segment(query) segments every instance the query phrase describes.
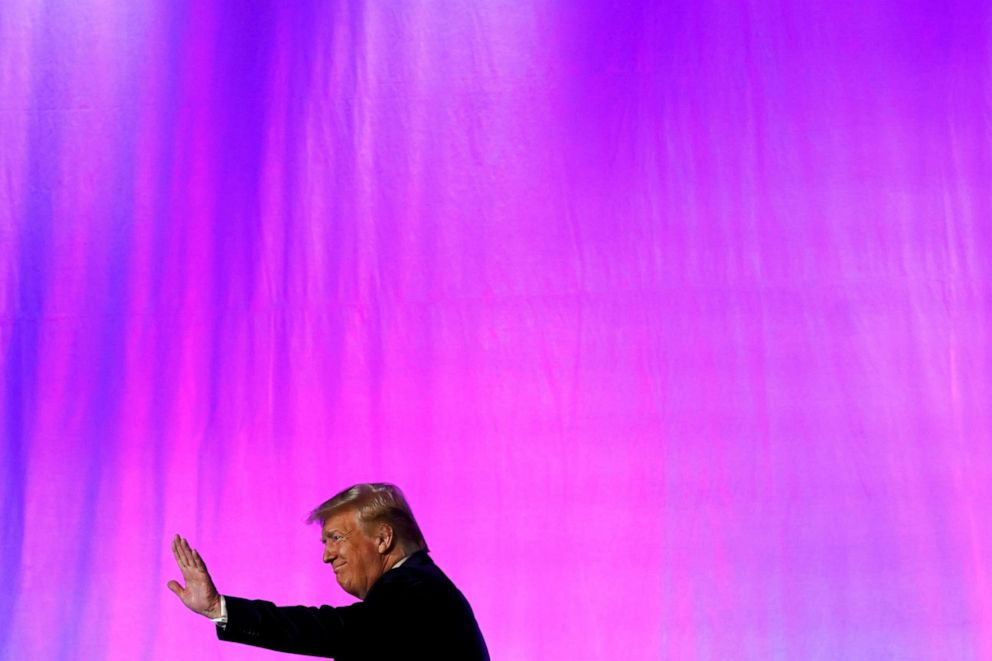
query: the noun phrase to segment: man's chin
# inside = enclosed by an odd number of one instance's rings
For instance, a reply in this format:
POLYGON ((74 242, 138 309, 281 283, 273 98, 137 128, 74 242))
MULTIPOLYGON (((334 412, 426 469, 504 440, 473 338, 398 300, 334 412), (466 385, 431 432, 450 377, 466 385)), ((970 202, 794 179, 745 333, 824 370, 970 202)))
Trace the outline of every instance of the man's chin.
POLYGON ((344 584, 339 581, 339 585, 343 591, 355 598, 359 599, 363 599, 358 590, 344 584))

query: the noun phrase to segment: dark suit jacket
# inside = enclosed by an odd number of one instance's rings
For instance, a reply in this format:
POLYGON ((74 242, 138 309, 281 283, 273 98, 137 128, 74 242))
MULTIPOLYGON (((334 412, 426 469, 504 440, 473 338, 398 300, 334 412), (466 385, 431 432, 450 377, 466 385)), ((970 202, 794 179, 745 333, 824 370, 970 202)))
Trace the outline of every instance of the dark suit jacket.
POLYGON ((217 635, 221 639, 287 652, 334 658, 340 661, 353 661, 377 659, 432 659, 482 661, 489 659, 487 648, 468 602, 455 586, 433 562, 425 550, 413 554, 399 567, 386 572, 373 586, 363 601, 344 607, 278 607, 270 602, 225 596, 228 618, 225 629, 218 626, 217 635))

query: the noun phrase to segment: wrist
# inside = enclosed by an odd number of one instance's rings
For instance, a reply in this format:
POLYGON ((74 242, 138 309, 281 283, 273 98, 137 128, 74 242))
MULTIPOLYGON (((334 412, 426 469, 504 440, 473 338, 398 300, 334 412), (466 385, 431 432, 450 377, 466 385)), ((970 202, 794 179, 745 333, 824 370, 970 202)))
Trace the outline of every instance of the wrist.
POLYGON ((216 619, 222 617, 222 611, 221 596, 218 594, 212 601, 210 607, 201 613, 204 615, 212 619, 216 619))

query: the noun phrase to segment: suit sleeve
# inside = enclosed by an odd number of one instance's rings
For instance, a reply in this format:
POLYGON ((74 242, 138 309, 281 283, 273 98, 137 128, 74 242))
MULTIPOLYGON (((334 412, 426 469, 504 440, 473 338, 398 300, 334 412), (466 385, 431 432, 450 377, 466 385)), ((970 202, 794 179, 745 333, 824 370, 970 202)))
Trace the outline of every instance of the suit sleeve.
POLYGON ((361 648, 368 645, 372 616, 365 604, 359 603, 343 607, 307 607, 303 606, 279 607, 268 601, 244 599, 225 595, 228 614, 226 628, 216 627, 219 640, 235 642, 291 653, 334 658, 344 660, 352 656, 361 648))

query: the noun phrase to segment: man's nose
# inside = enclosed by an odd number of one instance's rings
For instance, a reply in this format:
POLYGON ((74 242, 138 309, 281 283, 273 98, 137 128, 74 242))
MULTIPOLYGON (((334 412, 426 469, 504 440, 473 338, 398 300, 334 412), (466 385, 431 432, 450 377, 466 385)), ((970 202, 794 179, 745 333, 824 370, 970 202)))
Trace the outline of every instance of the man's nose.
POLYGON ((323 563, 332 563, 337 555, 335 548, 330 545, 326 545, 323 554, 323 563))

